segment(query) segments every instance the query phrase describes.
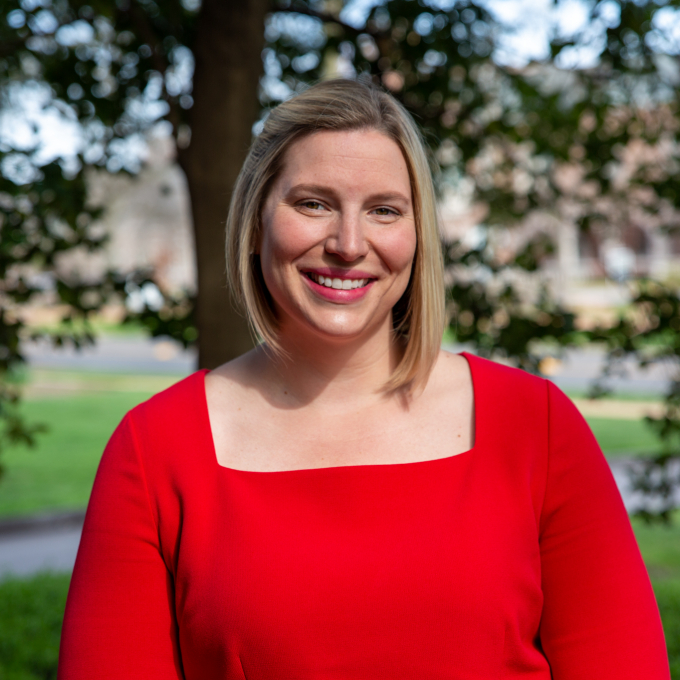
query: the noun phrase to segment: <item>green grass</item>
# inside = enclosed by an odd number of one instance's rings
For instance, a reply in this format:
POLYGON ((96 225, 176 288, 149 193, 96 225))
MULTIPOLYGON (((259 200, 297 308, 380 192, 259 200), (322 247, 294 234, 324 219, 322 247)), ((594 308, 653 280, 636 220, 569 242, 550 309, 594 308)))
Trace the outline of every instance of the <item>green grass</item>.
POLYGON ((588 417, 586 419, 604 452, 607 455, 646 454, 659 450, 659 441, 643 420, 626 420, 588 417))
POLYGON ((670 526, 655 524, 650 526, 638 518, 633 518, 632 523, 640 550, 651 578, 656 582, 669 581, 674 581, 680 584, 680 512, 676 512, 673 517, 673 521, 670 526))
POLYGON ((680 581, 667 581, 653 584, 663 624, 668 652, 672 680, 680 680, 680 581))
POLYGON ((84 395, 28 400, 21 406, 29 421, 46 423, 49 429, 47 433, 40 435, 36 448, 15 447, 6 451, 2 459, 6 472, 0 482, 0 516, 14 516, 56 510, 85 508, 98 463, 109 437, 126 412, 140 402, 151 396, 151 392, 103 392, 84 395))
POLYGON ((633 518, 632 523, 638 544, 652 581, 664 628, 670 663, 672 680, 680 680, 680 512, 675 512, 672 525, 647 525, 641 519, 633 518))
POLYGON ((60 632, 70 575, 42 574, 27 580, 9 579, 0 583, 0 677, 4 680, 51 680, 56 679, 60 632))

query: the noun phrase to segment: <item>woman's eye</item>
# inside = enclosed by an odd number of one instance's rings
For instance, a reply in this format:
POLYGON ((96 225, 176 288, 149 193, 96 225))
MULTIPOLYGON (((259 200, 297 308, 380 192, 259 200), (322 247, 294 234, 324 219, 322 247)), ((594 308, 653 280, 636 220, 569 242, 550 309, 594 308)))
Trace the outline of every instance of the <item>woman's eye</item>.
POLYGON ((394 210, 390 208, 386 207, 379 207, 374 210, 374 213, 379 216, 396 216, 398 213, 394 210))
POLYGON ((311 201, 306 201, 301 204, 303 208, 304 207, 309 209, 313 211, 319 211, 325 209, 324 205, 317 201, 309 200, 311 201))

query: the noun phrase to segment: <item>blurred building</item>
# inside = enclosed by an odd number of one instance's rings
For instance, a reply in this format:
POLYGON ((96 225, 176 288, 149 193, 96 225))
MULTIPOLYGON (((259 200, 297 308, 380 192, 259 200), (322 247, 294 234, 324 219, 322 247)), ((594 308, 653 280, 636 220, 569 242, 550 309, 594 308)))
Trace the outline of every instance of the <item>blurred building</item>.
MULTIPOLYGON (((486 206, 471 203, 468 191, 464 188, 445 193, 440 209, 443 235, 447 241, 462 240, 466 246, 475 247, 483 240, 489 240, 500 259, 510 258, 540 233, 547 235, 555 246, 555 253, 544 261, 544 268, 555 284, 554 288, 565 303, 581 307, 594 303, 598 306, 615 306, 625 302, 625 291, 617 284, 634 277, 648 276, 662 280, 680 277, 680 236, 663 233, 658 227, 662 218, 668 223, 668 216, 651 217, 643 211, 626 213, 624 224, 615 230, 595 227, 586 233, 579 229, 577 212, 570 213, 569 206, 562 206, 559 219, 554 213, 534 211, 521 224, 510 228, 483 228, 486 206), (592 297, 598 289, 598 304, 592 297)), ((173 161, 172 146, 168 140, 156 139, 151 142, 148 164, 138 176, 98 174, 92 177, 92 200, 105 206, 103 226, 110 235, 110 242, 104 254, 79 263, 100 271, 103 266, 125 271, 135 267, 152 267, 160 284, 170 290, 195 287, 195 264, 189 200, 184 175, 173 161)), ((577 174, 570 180, 565 172, 564 186, 567 191, 577 191, 577 174)))
POLYGON ((168 139, 156 138, 150 141, 148 162, 138 176, 134 177, 123 174, 113 175, 104 172, 93 174, 90 181, 92 202, 105 208, 101 226, 111 237, 104 253, 89 265, 99 269, 103 267, 126 271, 135 268, 153 267, 157 281, 167 290, 195 289, 196 281, 194 246, 189 198, 184 174, 174 162, 172 145, 168 139))

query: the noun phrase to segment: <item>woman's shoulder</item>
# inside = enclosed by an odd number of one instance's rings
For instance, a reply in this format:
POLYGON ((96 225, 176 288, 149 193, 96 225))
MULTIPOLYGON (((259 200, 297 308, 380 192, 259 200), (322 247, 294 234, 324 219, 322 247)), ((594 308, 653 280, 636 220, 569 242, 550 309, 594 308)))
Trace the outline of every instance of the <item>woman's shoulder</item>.
MULTIPOLYGON (((443 350, 434 372, 445 377, 443 385, 449 385, 448 389, 450 393, 460 393, 462 376, 467 372, 471 399, 474 404, 477 424, 487 423, 496 429, 500 426, 517 430, 547 426, 551 411, 551 404, 555 391, 568 402, 567 398, 550 381, 521 369, 477 356, 467 352, 455 355, 443 350)), ((446 390, 440 390, 440 394, 445 394, 446 390)))
POLYGON ((193 373, 131 409, 126 416, 125 420, 133 431, 138 442, 148 448, 150 442, 161 445, 171 441, 177 441, 195 437, 203 428, 205 417, 205 398, 204 381, 207 370, 200 370, 193 373))
POLYGON ((486 413, 493 413, 495 417, 503 416, 507 420, 518 425, 530 421, 534 423, 538 421, 559 421, 565 418, 570 422, 585 425, 585 421, 571 399, 552 381, 524 370, 464 352, 460 356, 467 360, 471 372, 475 403, 484 405, 486 413))
POLYGON ((484 358, 468 352, 455 353, 442 349, 436 368, 451 379, 464 372, 468 372, 475 391, 490 388, 498 394, 507 390, 515 394, 519 391, 523 393, 541 395, 545 396, 548 383, 546 379, 510 365, 484 358))
POLYGON ((183 411, 201 398, 205 377, 209 372, 206 368, 194 372, 147 399, 131 409, 130 414, 135 416, 154 417, 166 418, 168 414, 179 410, 183 411))

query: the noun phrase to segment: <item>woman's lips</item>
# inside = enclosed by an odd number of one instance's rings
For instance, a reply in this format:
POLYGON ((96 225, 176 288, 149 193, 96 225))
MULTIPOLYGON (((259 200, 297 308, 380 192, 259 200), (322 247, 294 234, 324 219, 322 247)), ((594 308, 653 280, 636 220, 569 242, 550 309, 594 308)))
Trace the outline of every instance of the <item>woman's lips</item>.
POLYGON ((331 275, 342 270, 316 270, 303 272, 303 277, 314 292, 329 300, 339 302, 352 302, 365 296, 375 280, 364 272, 354 271, 350 272, 344 271, 343 276, 331 275), (324 271, 328 274, 320 273, 324 271), (346 276, 351 273, 351 277, 346 276))

